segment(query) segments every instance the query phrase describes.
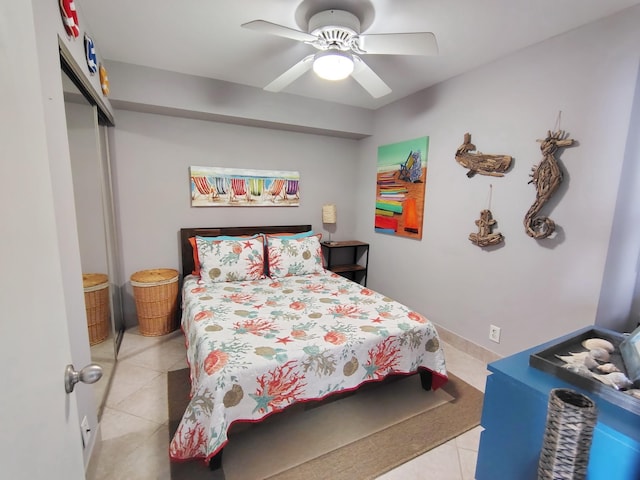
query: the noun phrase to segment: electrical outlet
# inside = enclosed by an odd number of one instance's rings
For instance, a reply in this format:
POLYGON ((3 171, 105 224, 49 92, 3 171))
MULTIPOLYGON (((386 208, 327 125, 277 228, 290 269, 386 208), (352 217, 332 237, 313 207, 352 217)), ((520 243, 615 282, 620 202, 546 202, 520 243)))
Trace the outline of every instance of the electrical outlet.
POLYGON ((89 425, 88 419, 85 415, 81 423, 81 430, 83 442, 83 447, 86 448, 89 442, 90 437, 91 433, 91 429, 89 425))
POLYGON ((490 325, 489 335, 489 339, 497 343, 500 343, 500 335, 501 331, 500 327, 498 327, 494 325, 490 325))

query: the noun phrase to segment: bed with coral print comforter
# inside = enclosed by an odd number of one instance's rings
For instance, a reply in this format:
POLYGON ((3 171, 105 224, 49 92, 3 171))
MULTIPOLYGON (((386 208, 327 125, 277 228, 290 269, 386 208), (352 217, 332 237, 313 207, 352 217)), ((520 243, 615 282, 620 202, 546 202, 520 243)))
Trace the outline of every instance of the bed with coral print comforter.
POLYGON ((234 421, 257 421, 296 402, 321 399, 332 393, 354 389, 368 381, 380 380, 392 373, 411 373, 423 368, 433 372, 433 389, 446 383, 445 360, 435 328, 424 316, 393 300, 333 273, 325 273, 241 282, 204 283, 196 276, 187 276, 182 289, 183 305, 182 327, 185 335, 191 379, 191 399, 170 445, 170 455, 173 460, 200 458, 209 460, 220 451, 227 441, 227 431, 234 421))

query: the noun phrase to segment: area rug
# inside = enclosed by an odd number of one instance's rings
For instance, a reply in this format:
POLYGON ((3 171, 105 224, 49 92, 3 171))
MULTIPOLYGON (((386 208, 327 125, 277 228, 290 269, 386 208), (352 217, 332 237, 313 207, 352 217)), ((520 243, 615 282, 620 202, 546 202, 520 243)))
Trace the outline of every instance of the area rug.
MULTIPOLYGON (((343 395, 335 395, 322 402, 312 402, 296 405, 257 424, 233 425, 223 456, 223 468, 212 472, 202 461, 171 463, 171 480, 251 480, 255 479, 288 480, 324 478, 352 480, 374 478, 479 425, 483 394, 450 373, 450 380, 443 388, 433 392, 425 392, 420 386, 419 376, 395 377, 387 381, 367 384, 356 392, 343 395)), ((175 431, 188 402, 189 384, 188 369, 169 372, 168 380, 170 435, 175 431)))

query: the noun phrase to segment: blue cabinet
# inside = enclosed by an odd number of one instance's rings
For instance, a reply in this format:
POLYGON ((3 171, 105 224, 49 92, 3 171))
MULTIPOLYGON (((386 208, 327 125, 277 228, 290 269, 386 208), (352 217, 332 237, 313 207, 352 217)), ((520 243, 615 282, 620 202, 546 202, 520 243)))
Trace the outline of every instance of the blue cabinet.
POLYGON ((484 430, 481 435, 476 471, 476 480, 536 480, 538 463, 546 422, 548 396, 552 388, 567 388, 580 392, 594 400, 598 408, 598 417, 591 448, 587 475, 589 480, 640 480, 640 416, 610 402, 591 392, 586 391, 529 365, 529 356, 553 344, 556 340, 489 364, 488 369, 491 373, 487 378, 481 423, 484 430))

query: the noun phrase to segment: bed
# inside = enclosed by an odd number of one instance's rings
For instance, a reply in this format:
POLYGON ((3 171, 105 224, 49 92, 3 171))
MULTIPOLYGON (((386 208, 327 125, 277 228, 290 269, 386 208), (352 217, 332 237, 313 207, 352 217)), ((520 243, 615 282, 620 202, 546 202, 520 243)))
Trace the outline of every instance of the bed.
POLYGON ((219 228, 185 228, 180 231, 183 282, 181 300, 181 326, 185 337, 191 382, 190 401, 170 444, 170 456, 173 461, 204 459, 214 468, 219 468, 229 428, 236 422, 257 422, 298 402, 321 400, 335 393, 355 390, 367 382, 380 381, 391 375, 420 374, 422 387, 427 390, 439 388, 447 382, 445 359, 435 327, 424 316, 381 294, 324 269, 319 235, 312 233, 310 225, 219 228), (244 265, 239 271, 235 265, 244 265))

